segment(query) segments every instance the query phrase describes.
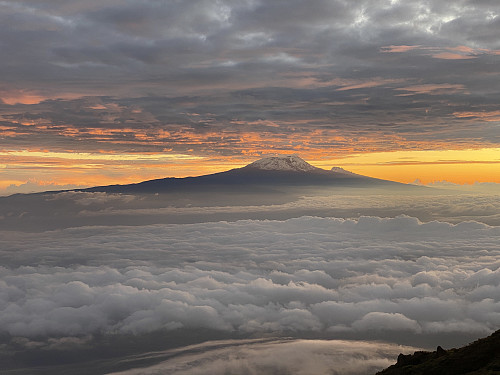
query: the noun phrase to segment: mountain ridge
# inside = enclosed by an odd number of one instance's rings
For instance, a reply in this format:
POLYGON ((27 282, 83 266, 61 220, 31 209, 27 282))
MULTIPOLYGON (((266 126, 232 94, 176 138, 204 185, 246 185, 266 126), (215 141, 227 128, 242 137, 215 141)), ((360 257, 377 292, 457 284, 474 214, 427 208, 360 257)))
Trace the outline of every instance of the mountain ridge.
POLYGON ((466 346, 456 349, 443 350, 439 345, 436 351, 432 352, 418 351, 411 355, 405 355, 401 354, 398 356, 397 363, 376 374, 377 375, 464 375, 475 375, 500 374, 500 329, 489 336, 478 340, 466 346))

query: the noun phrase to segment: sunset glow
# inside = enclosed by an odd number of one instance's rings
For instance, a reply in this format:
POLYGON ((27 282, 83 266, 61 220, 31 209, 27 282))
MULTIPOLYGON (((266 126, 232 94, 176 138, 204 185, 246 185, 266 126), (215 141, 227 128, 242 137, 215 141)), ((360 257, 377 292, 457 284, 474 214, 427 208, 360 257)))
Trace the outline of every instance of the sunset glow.
MULTIPOLYGON (((0 188, 24 184, 28 182, 42 186, 73 185, 83 187, 96 185, 133 183, 149 179, 169 177, 186 177, 214 173, 243 166, 253 161, 257 156, 216 158, 202 157, 180 154, 130 154, 80 153, 21 150, 0 153, 0 167, 3 174, 7 172, 11 178, 1 181, 0 188)), ((437 151, 408 151, 376 152, 350 155, 340 158, 329 158, 327 153, 311 153, 305 152, 305 157, 311 164, 324 169, 329 169, 334 166, 340 166, 347 170, 363 175, 406 183, 411 183, 418 179, 422 184, 443 180, 459 184, 472 184, 476 182, 493 182, 500 183, 500 148, 474 149, 437 151)), ((283 150, 281 155, 294 154, 283 150)))
POLYGON ((423 183, 427 183, 444 180, 459 184, 471 184, 477 182, 493 182, 500 183, 500 148, 488 148, 476 150, 472 149, 460 150, 432 151, 399 151, 384 153, 372 153, 352 156, 339 160, 339 165, 354 172, 379 178, 401 182, 410 183, 418 179, 423 183))
POLYGON ((500 363, 497 352, 500 318, 500 1, 488 0, 305 0, 0 0, 0 372, 8 374, 212 375, 245 374, 367 375, 406 372, 421 375, 420 369, 447 374, 459 369, 484 374, 500 363), (480 348, 479 353, 469 356, 471 347, 480 348))

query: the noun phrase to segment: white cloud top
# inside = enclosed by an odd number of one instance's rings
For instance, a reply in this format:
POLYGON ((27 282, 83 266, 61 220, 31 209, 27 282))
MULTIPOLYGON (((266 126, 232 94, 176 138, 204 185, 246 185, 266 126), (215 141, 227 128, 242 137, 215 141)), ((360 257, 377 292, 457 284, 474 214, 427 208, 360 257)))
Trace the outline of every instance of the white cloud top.
POLYGON ((86 227, 34 234, 3 232, 0 243, 1 257, 0 332, 29 338, 75 336, 99 333, 146 333, 161 329, 202 328, 245 333, 327 332, 356 338, 375 337, 390 340, 397 331, 419 336, 448 333, 458 336, 487 334, 500 325, 500 263, 499 250, 500 228, 474 222, 464 222, 456 225, 440 222, 421 223, 417 219, 403 216, 395 218, 362 217, 358 220, 306 217, 281 221, 249 221, 134 227, 86 227))

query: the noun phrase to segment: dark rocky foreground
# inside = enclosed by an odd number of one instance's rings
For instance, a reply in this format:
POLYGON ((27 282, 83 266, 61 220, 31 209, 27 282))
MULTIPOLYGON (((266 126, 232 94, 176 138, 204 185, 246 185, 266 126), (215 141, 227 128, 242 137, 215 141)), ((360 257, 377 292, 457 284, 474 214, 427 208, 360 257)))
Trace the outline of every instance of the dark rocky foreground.
POLYGON ((411 355, 407 355, 399 354, 397 363, 376 374, 379 375, 431 375, 435 374, 444 375, 448 375, 467 374, 472 375, 500 374, 500 329, 490 336, 476 341, 464 347, 457 349, 444 350, 439 345, 436 351, 432 352, 418 351, 411 355))

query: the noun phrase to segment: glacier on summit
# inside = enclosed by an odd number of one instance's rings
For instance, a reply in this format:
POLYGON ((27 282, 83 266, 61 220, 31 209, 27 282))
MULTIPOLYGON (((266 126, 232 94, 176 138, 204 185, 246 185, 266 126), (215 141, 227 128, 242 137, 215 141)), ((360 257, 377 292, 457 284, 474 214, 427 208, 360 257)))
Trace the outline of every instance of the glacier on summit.
POLYGON ((262 158, 251 163, 240 169, 253 169, 271 171, 303 172, 318 172, 322 173, 327 172, 333 172, 337 174, 352 176, 361 176, 357 174, 336 166, 332 167, 330 171, 325 170, 321 168, 315 167, 307 162, 297 155, 280 156, 271 156, 262 158))
POLYGON ((322 169, 313 166, 308 163, 298 156, 296 155, 289 155, 287 156, 278 156, 266 157, 258 160, 246 166, 246 168, 251 168, 263 170, 270 170, 293 171, 304 172, 321 170, 322 169))

